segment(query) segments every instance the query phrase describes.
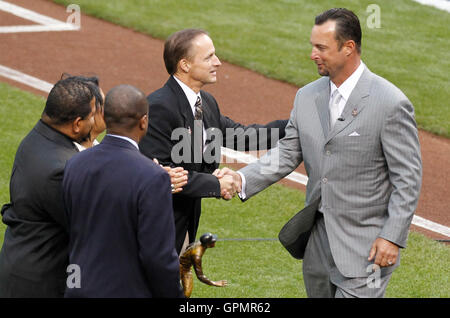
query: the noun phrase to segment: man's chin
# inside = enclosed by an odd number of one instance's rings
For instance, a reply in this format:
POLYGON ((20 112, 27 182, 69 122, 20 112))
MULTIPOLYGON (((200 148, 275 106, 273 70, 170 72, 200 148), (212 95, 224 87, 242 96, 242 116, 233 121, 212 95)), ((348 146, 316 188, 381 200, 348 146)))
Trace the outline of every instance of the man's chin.
POLYGON ((319 75, 324 76, 329 76, 329 74, 328 70, 324 69, 322 69, 318 68, 318 71, 319 75))
POLYGON ((217 79, 215 78, 211 78, 206 81, 202 82, 203 85, 212 84, 213 84, 217 82, 217 79))

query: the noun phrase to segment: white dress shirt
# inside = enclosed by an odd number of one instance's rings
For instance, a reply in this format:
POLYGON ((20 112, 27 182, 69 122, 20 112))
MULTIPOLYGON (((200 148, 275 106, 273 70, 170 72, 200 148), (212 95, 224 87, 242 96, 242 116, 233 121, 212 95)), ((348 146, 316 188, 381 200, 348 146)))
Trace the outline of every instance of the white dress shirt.
MULTIPOLYGON (((86 150, 86 149, 87 148, 82 145, 74 141, 73 143, 77 148, 79 152, 86 150)), ((93 142, 93 146, 95 146, 99 144, 99 142, 95 139, 93 142)))
MULTIPOLYGON (((341 84, 338 89, 335 84, 330 80, 330 97, 329 104, 331 108, 332 97, 335 90, 338 90, 342 97, 338 105, 338 111, 339 117, 342 112, 344 108, 347 101, 361 76, 365 68, 365 64, 361 60, 360 64, 356 70, 341 84)), ((245 177, 240 171, 236 172, 241 176, 242 182, 242 191, 238 194, 241 199, 246 199, 245 189, 246 183, 245 177)))
MULTIPOLYGON (((178 83, 182 89, 186 96, 190 105, 192 113, 195 119, 195 104, 199 96, 201 100, 201 98, 200 91, 199 93, 195 93, 192 89, 180 80, 175 76, 173 76, 174 78, 178 83)), ((202 125, 203 129, 203 152, 205 149, 205 142, 207 137, 206 132, 204 125, 202 125)))
POLYGON ((357 69, 341 84, 338 89, 335 84, 330 80, 330 98, 329 103, 330 111, 332 111, 331 106, 332 108, 332 97, 336 89, 342 97, 338 104, 337 119, 341 115, 350 96, 353 90, 361 76, 364 70, 365 66, 362 60, 357 69))

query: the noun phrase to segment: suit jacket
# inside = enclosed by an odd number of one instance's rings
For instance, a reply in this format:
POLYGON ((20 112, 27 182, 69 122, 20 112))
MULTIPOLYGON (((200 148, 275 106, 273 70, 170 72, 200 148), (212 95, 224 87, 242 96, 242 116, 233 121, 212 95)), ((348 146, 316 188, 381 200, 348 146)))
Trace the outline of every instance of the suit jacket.
POLYGON ((67 221, 64 209, 61 185, 65 163, 70 158, 78 152, 71 139, 39 121, 28 135, 22 141, 15 156, 10 183, 10 197, 11 203, 4 206, 2 210, 3 223, 7 225, 2 249, 0 255, 0 297, 62 297, 64 293, 66 280, 66 270, 68 263, 68 244, 67 221))
POLYGON ((203 114, 203 123, 213 139, 222 137, 222 140, 216 139, 217 143, 210 143, 204 152, 212 155, 215 160, 196 159, 195 155, 193 137, 195 133, 194 118, 191 108, 184 92, 175 79, 171 76, 164 86, 148 96, 149 106, 149 125, 147 134, 140 143, 141 152, 149 158, 157 158, 162 165, 181 166, 188 171, 188 184, 184 186, 182 192, 173 196, 173 206, 175 215, 176 231, 176 246, 179 254, 188 230, 190 242, 194 242, 201 211, 201 197, 220 197, 220 186, 216 177, 211 174, 220 164, 220 145, 238 150, 248 150, 269 149, 271 145, 275 146, 278 139, 283 137, 287 120, 277 120, 264 125, 255 124, 247 126, 242 125, 221 114, 217 103, 213 96, 205 91, 201 91, 203 114), (179 161, 175 160, 171 152, 181 144, 186 145, 184 155, 188 152, 188 156, 179 161), (174 133, 181 128, 182 136, 174 133), (173 132, 175 137, 172 141, 173 132))
MULTIPOLYGON (((246 192, 248 198, 290 173, 303 161, 309 178, 307 185, 306 206, 320 198, 331 251, 336 265, 345 277, 362 277, 370 275, 367 271, 369 252, 372 244, 377 237, 385 238, 401 247, 406 246, 408 232, 418 200, 421 183, 422 169, 418 136, 412 104, 400 90, 386 80, 372 73, 366 68, 349 98, 341 116, 344 121, 337 121, 330 131, 329 126, 329 111, 330 81, 328 77, 323 77, 299 89, 286 131, 286 137, 279 142, 279 147, 268 153, 258 162, 241 169, 247 181, 246 192), (270 164, 277 161, 278 165, 270 164)), ((386 272, 392 271, 398 263, 394 266, 386 268, 386 272)))
POLYGON ((128 141, 107 135, 99 145, 78 154, 67 163, 63 181, 64 199, 68 216, 70 233, 69 254, 69 263, 78 265, 81 273, 78 287, 74 284, 66 289, 66 297, 183 297, 179 282, 179 262, 174 246, 175 236, 170 185, 170 178, 164 170, 140 153, 138 149, 128 141))

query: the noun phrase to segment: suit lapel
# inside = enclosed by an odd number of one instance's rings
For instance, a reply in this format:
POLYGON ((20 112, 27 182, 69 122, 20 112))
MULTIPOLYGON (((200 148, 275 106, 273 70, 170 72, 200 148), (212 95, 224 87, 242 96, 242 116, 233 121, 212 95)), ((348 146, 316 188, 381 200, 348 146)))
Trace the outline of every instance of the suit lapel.
POLYGON ((177 98, 178 100, 178 105, 179 111, 180 113, 187 122, 192 126, 194 121, 194 119, 190 105, 188 100, 183 90, 177 82, 173 77, 174 76, 170 76, 169 81, 168 79, 167 84, 169 87, 173 92, 177 98))
POLYGON ((203 123, 206 131, 209 127, 214 126, 214 124, 212 118, 212 116, 209 105, 208 106, 207 100, 204 96, 203 91, 200 91, 201 96, 202 100, 203 119, 203 123))
POLYGON ((325 138, 327 137, 329 130, 329 123, 330 119, 329 108, 329 103, 330 89, 329 80, 323 82, 327 83, 325 88, 319 89, 319 91, 316 97, 315 101, 323 132, 325 138), (323 92, 323 90, 326 90, 326 93, 323 92))
POLYGON ((366 100, 369 95, 370 86, 371 80, 371 73, 366 67, 355 87, 352 92, 348 100, 340 117, 344 120, 340 121, 336 121, 335 125, 326 138, 326 143, 333 138, 341 131, 351 123, 358 115, 366 105, 366 100))
POLYGON ((191 158, 194 159, 194 152, 195 152, 193 139, 194 137, 194 116, 192 112, 192 109, 186 96, 186 95, 181 87, 173 77, 172 75, 167 82, 168 85, 174 93, 178 100, 178 108, 180 113, 184 119, 185 124, 185 128, 187 129, 191 139, 190 146, 191 144, 191 158))

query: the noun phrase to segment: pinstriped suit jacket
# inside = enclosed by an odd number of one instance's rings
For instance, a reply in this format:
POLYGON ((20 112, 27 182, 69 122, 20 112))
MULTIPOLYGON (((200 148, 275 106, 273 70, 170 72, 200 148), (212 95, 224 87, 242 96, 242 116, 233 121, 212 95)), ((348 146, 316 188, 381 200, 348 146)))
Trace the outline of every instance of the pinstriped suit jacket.
MULTIPOLYGON (((328 77, 323 77, 299 89, 296 96, 285 136, 278 145, 258 161, 240 170, 246 178, 246 194, 248 198, 289 174, 303 161, 309 178, 306 195, 306 206, 320 197, 332 255, 339 270, 345 277, 362 277, 370 275, 367 271, 369 251, 376 237, 382 237, 402 247, 406 246, 408 231, 418 201, 421 184, 422 168, 418 136, 412 104, 400 90, 389 82, 373 73, 366 67, 344 108, 342 115, 343 121, 337 121, 333 128, 329 129, 329 111, 330 81, 328 77)), ((384 269, 385 273, 391 271, 399 264, 395 265, 384 269)))

